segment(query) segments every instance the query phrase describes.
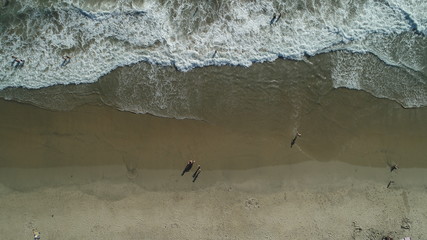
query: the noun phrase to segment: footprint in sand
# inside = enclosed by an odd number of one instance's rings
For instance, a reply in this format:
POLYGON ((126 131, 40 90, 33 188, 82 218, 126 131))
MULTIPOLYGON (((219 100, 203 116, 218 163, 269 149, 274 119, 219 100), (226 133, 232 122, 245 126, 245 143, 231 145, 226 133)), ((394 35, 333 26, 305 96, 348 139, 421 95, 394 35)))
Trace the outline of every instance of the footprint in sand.
POLYGON ((175 223, 169 225, 171 226, 169 227, 174 228, 179 228, 180 227, 179 224, 175 223))
POLYGON ((245 203, 245 207, 248 209, 256 209, 260 207, 259 202, 257 199, 253 198, 250 198, 246 200, 245 203))
POLYGON ((411 226, 411 221, 407 218, 406 217, 402 219, 401 228, 406 230, 410 230, 411 226))
POLYGON ((135 165, 134 161, 130 160, 123 160, 125 164, 127 171, 127 177, 130 179, 134 179, 138 176, 136 164, 135 165))

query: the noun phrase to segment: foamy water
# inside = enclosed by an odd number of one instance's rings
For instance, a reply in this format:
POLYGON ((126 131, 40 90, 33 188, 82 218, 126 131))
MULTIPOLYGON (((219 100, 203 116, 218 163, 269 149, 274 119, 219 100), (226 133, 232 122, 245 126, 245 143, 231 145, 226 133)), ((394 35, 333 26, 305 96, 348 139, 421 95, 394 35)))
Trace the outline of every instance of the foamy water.
POLYGON ((427 1, 422 0, 358 1, 340 1, 334 5, 312 1, 219 1, 212 3, 201 3, 197 1, 63 1, 59 2, 26 0, 17 2, 13 1, 1 8, 2 21, 0 29, 1 54, 0 89, 11 87, 38 88, 61 84, 91 83, 120 66, 130 65, 141 61, 167 66, 174 66, 181 71, 190 71, 197 67, 229 65, 249 66, 258 62, 273 61, 278 58, 302 60, 309 56, 336 51, 342 51, 365 54, 374 54, 377 64, 387 64, 399 73, 405 73, 403 79, 376 72, 371 62, 355 61, 338 54, 332 76, 333 86, 365 90, 377 96, 393 99, 408 107, 427 106, 427 39, 427 1), (24 68, 11 67, 12 54, 26 60, 24 68), (73 56, 70 63, 62 67, 64 55, 73 56), (272 21, 273 14, 281 13, 280 20, 272 21), (371 69, 367 75, 365 68, 371 69))

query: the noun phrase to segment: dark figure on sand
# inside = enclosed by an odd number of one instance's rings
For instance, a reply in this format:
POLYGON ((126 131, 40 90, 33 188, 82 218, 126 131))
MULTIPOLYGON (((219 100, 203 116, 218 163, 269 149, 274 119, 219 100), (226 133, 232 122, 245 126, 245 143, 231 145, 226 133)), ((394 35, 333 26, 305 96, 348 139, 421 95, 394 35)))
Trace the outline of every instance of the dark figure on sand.
POLYGON ((69 62, 70 64, 71 59, 72 58, 66 55, 64 56, 63 57, 64 61, 62 62, 61 66, 66 66, 69 62))
POLYGON ((291 146, 291 149, 294 144, 295 144, 298 137, 301 137, 301 135, 298 131, 296 135, 291 142, 290 148, 291 146))
POLYGON ((394 185, 394 181, 389 181, 388 185, 387 186, 388 189, 393 183, 394 185))
POLYGON ((190 160, 185 167, 181 175, 182 177, 185 173, 190 171, 192 167, 195 162, 194 160, 190 160))
POLYGON ((394 172, 393 171, 398 169, 398 168, 397 164, 392 164, 394 165, 390 166, 390 172, 394 172))
POLYGON ((199 166, 195 173, 193 175, 193 181, 191 182, 195 182, 199 175, 201 171, 201 170, 200 166, 199 166))
POLYGON ((39 240, 40 238, 40 232, 37 231, 33 229, 34 240, 39 240))
POLYGON ((195 178, 195 177, 200 169, 201 169, 201 167, 199 164, 198 167, 194 173, 193 173, 192 177, 195 178))

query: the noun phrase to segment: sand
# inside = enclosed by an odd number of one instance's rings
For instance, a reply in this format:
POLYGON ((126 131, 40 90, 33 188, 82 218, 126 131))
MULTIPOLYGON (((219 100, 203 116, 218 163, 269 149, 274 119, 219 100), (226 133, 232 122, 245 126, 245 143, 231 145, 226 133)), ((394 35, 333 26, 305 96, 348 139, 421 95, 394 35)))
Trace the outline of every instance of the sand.
POLYGON ((226 125, 217 125, 201 121, 168 119, 122 112, 103 106, 83 106, 68 112, 57 112, 40 109, 29 105, 0 101, 1 118, 0 123, 0 227, 1 239, 31 239, 33 228, 41 232, 41 239, 346 239, 379 239, 387 234, 397 239, 407 236, 417 239, 427 239, 427 210, 426 127, 426 109, 403 109, 393 102, 375 99, 364 93, 338 90, 332 92, 307 114, 300 123, 303 135, 293 148, 289 147, 294 128, 286 125, 280 133, 253 131, 249 128, 234 129, 226 125), (194 159, 203 166, 201 175, 194 184, 189 173, 181 178, 180 174, 188 159, 194 159), (389 164, 398 163, 400 168, 390 173, 389 164), (357 103, 348 100, 348 95, 361 100, 357 103), (359 111, 357 119, 349 113, 359 111), (389 181, 395 182, 387 188, 389 181))
POLYGON ((406 167, 418 167, 427 168, 426 154, 427 138, 427 108, 404 109, 394 102, 375 98, 366 93, 341 89, 330 93, 318 103, 312 103, 311 111, 301 117, 301 122, 274 125, 257 122, 241 122, 240 127, 234 122, 229 125, 213 124, 204 121, 170 119, 118 111, 105 106, 86 105, 70 111, 62 112, 48 111, 24 104, 4 101, 0 101, 0 149, 2 153, 0 167, 50 167, 73 166, 94 166, 132 164, 144 169, 174 169, 181 168, 183 163, 192 158, 203 159, 205 167, 212 170, 225 169, 248 169, 269 166, 298 163, 308 159, 325 162, 336 161, 357 165, 383 167, 387 163, 397 162, 406 167), (294 147, 299 151, 290 148, 290 143, 296 131, 296 124, 303 135, 294 147))
POLYGON ((136 175, 129 177, 125 167, 67 167, 40 169, 1 169, 0 201, 1 205, 0 230, 3 239, 31 239, 32 229, 38 229, 43 239, 322 239, 377 239, 388 234, 396 239, 409 235, 414 239, 426 239, 427 233, 425 226, 427 215, 425 201, 427 197, 426 169, 400 169, 392 174, 385 168, 359 167, 337 162, 324 163, 308 161, 279 167, 269 167, 247 170, 203 171, 197 181, 192 184, 190 175, 180 176, 179 171, 167 170, 138 170, 136 175), (385 187, 391 178, 396 182, 389 188, 385 187))

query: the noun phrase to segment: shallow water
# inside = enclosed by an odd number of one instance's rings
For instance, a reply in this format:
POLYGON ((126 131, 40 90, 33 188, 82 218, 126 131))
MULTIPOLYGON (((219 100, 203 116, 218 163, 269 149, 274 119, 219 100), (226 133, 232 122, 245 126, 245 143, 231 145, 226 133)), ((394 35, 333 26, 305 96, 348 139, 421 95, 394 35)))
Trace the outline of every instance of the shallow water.
MULTIPOLYGON (((18 109, 2 123, 4 128, 28 126, 32 146, 47 166, 66 166, 88 161, 93 165, 116 163, 124 152, 132 152, 131 159, 145 151, 154 158, 165 160, 159 168, 167 168, 172 155, 185 160, 191 152, 197 151, 208 159, 231 159, 229 164, 221 160, 214 168, 244 168, 282 164, 282 156, 291 156, 285 163, 299 162, 303 159, 293 158, 288 144, 298 130, 304 133, 298 149, 306 158, 327 161, 341 159, 357 164, 381 166, 387 157, 397 161, 407 156, 412 158, 409 165, 422 166, 425 140, 425 107, 427 99, 427 55, 425 1, 361 1, 325 3, 313 1, 292 1, 269 2, 233 1, 196 3, 189 1, 64 1, 22 1, 12 1, 2 8, 0 61, 5 67, 0 70, 0 96, 4 99, 27 103, 49 110, 72 112, 66 113, 18 109), (190 124, 181 122, 155 123, 141 116, 136 117, 95 109, 93 114, 82 114, 79 105, 105 105, 123 111, 169 118, 200 120, 207 123, 190 124), (23 67, 11 67, 11 54, 30 58, 23 67), (84 146, 93 144, 94 138, 105 140, 94 153, 84 146), (152 139, 167 139, 167 143, 152 151, 152 139), (61 67, 63 54, 72 55, 71 62, 61 67), (26 120, 26 111, 36 114, 30 122, 18 120, 21 116, 26 120), (270 25, 272 14, 281 12, 281 19, 270 25), (145 132, 145 124, 153 125, 154 132, 145 132), (140 139, 138 131, 144 132, 148 139, 140 139), (135 150, 142 141, 145 145, 141 151, 135 150), (56 164, 55 159, 63 157, 65 162, 56 164), (188 150, 186 145, 195 145, 197 150, 188 150), (84 160, 76 160, 76 148, 80 155, 84 160), (174 127, 181 128, 183 132, 174 132, 174 127), (236 141, 242 141, 238 147, 232 144, 236 141), (349 91, 341 88, 355 89, 364 91, 349 91), (129 120, 139 126, 129 125, 129 120), (109 149, 109 143, 117 147, 109 149)), ((3 142, 12 146, 7 166, 23 163, 19 150, 20 141, 8 141, 11 134, 26 136, 26 132, 5 132, 3 142)), ((4 105, 5 116, 12 107, 4 105)))
MULTIPOLYGON (((260 99, 269 96, 267 105, 259 108, 268 108, 272 99, 275 105, 281 105, 281 94, 290 99, 296 99, 294 92, 303 92, 306 85, 321 85, 365 90, 378 97, 395 100, 407 108, 425 106, 427 102, 427 54, 426 28, 427 24, 427 3, 423 1, 337 1, 332 4, 315 1, 215 1, 202 3, 191 1, 41 1, 28 0, 24 1, 12 1, 6 6, 1 8, 0 39, 2 45, 0 63, 4 67, 0 72, 0 89, 20 87, 34 89, 63 84, 93 83, 99 81, 100 77, 113 71, 109 77, 116 84, 101 82, 101 100, 122 110, 179 118, 191 118, 209 120, 200 109, 213 109, 226 106, 220 115, 236 110, 234 105, 241 103, 240 99, 260 99), (25 67, 17 68, 11 66, 11 54, 26 60, 25 67), (71 62, 63 67, 63 54, 72 56, 71 62), (273 14, 282 14, 278 21, 270 25, 273 14), (206 67, 226 65, 252 66, 248 68, 230 67, 206 67), (139 62, 149 63, 135 65, 114 71, 117 67, 131 65, 139 62), (278 61, 277 58, 293 59, 299 62, 278 61), (270 62, 259 66, 255 63, 270 62), (221 98, 213 100, 220 93, 221 98), (289 89, 294 89, 290 95, 289 89)), ((18 91, 18 93, 0 92, 4 98, 33 103, 42 107, 65 110, 82 103, 81 96, 71 97, 71 102, 54 104, 42 100, 44 92, 18 91)), ((75 87, 71 86, 62 90, 66 94, 75 91, 75 87)), ((91 86, 89 92, 83 91, 84 95, 92 94, 91 86)), ((322 95, 323 87, 314 95, 322 95)), ((99 87, 95 87, 95 92, 99 92, 99 87)), ((62 99, 60 92, 56 97, 62 99)))

